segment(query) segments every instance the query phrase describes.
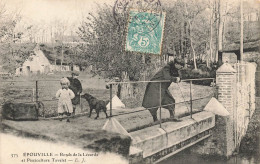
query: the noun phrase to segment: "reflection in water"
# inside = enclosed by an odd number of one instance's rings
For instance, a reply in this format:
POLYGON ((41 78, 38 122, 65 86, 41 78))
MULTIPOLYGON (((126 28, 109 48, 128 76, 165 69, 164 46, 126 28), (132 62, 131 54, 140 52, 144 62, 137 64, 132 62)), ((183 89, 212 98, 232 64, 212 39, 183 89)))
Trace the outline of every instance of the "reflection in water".
POLYGON ((184 151, 179 153, 170 158, 167 159, 159 163, 160 164, 260 164, 260 157, 259 159, 260 154, 259 152, 254 154, 239 154, 230 158, 231 159, 227 160, 216 158, 204 157, 197 155, 187 150, 184 151))
POLYGON ((189 150, 185 150, 159 163, 160 164, 260 164, 260 133, 258 133, 257 140, 257 152, 255 153, 248 154, 244 153, 240 153, 234 156, 227 160, 213 157, 206 157, 194 154, 189 150))

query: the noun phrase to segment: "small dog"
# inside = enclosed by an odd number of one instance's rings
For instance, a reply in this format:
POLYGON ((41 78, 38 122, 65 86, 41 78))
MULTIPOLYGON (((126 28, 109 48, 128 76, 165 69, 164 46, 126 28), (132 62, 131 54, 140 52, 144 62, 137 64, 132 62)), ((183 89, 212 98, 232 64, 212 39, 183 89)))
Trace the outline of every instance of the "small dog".
POLYGON ((97 116, 95 118, 96 120, 99 116, 99 111, 102 110, 103 110, 106 115, 106 118, 108 118, 108 116, 106 112, 107 109, 106 106, 107 105, 109 101, 98 100, 98 99, 87 93, 83 94, 85 95, 81 95, 81 98, 83 98, 87 100, 89 104, 90 108, 89 118, 90 116, 91 118, 92 110, 94 109, 96 110, 97 116))

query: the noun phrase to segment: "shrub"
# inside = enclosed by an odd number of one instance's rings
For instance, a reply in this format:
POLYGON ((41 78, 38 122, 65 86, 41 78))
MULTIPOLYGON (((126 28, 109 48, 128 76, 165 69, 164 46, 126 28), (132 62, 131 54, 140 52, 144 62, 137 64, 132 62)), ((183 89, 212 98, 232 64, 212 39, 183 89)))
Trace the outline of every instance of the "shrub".
MULTIPOLYGON (((183 69, 179 72, 181 73, 181 78, 184 79, 190 79, 207 78, 215 78, 216 76, 216 70, 214 69, 204 69, 206 68, 194 70, 189 68, 185 68, 187 69, 183 69)), ((201 80, 197 81, 193 81, 193 84, 206 85, 208 85, 209 86, 212 81, 213 80, 201 80)))

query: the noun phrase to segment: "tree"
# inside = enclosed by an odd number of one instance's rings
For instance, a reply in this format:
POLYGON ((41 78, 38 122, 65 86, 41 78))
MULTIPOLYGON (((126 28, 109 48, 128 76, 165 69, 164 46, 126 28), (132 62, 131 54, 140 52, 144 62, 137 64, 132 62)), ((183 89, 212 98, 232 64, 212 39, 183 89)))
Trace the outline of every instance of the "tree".
POLYGON ((126 26, 126 21, 122 19, 119 25, 113 17, 112 6, 105 5, 98 8, 97 14, 90 13, 86 19, 83 23, 79 28, 78 34, 86 43, 88 47, 84 50, 84 54, 86 58, 88 58, 89 62, 97 68, 97 73, 102 73, 103 71, 107 71, 106 75, 110 78, 115 77, 115 76, 121 78, 123 72, 127 72, 131 80, 138 80, 143 69, 142 56, 136 53, 132 52, 126 52, 124 49, 124 41, 127 33, 123 30, 126 26))
POLYGON ((213 19, 214 13, 213 6, 214 4, 209 0, 210 17, 210 32, 209 47, 209 51, 210 55, 209 53, 210 58, 210 62, 214 61, 213 60, 213 24, 214 20, 213 19))
POLYGON ((6 42, 14 42, 14 43, 18 41, 21 37, 23 33, 19 31, 17 32, 15 32, 15 28, 17 24, 21 19, 21 13, 20 15, 21 10, 19 9, 14 10, 13 12, 7 13, 6 5, 5 1, 1 1, 0 4, 0 41, 1 43, 6 42))
MULTIPOLYGON (((227 42, 233 41, 238 35, 235 25, 229 22, 238 22, 239 14, 237 17, 237 8, 227 1, 221 0, 208 1, 206 4, 204 0, 178 0, 174 3, 170 3, 162 4, 163 11, 166 11, 166 19, 165 23, 162 53, 164 55, 170 53, 184 58, 186 56, 192 59, 192 64, 196 70, 197 69, 198 57, 201 61, 207 58, 207 61, 213 62, 218 60, 218 51, 222 51, 222 46, 227 42)), ((83 20, 79 29, 78 34, 86 43, 86 47, 82 50, 84 55, 93 66, 94 64, 100 72, 107 71, 109 77, 117 76, 121 77, 122 72, 127 72, 131 79, 135 79, 138 80, 139 72, 144 71, 149 68, 146 63, 151 56, 145 55, 146 60, 144 60, 144 55, 142 56, 134 52, 125 52, 124 47, 125 38, 126 34, 127 18, 123 16, 119 19, 119 22, 115 21, 113 13, 112 6, 106 5, 98 7, 97 12, 93 13, 89 13, 87 17, 83 20)))

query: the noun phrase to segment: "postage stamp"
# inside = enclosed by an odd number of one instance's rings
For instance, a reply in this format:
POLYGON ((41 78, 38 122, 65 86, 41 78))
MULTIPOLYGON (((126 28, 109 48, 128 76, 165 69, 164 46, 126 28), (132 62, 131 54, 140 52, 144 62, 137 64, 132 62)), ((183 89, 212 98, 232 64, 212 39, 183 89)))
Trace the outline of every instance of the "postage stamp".
POLYGON ((158 12, 145 11, 145 12, 134 10, 130 10, 129 13, 129 20, 128 24, 126 41, 125 48, 126 51, 134 51, 144 53, 157 54, 161 55, 161 49, 163 37, 165 14, 164 12, 156 13, 158 12))

